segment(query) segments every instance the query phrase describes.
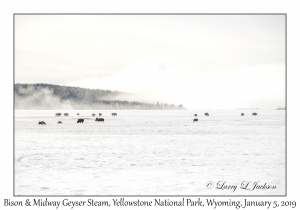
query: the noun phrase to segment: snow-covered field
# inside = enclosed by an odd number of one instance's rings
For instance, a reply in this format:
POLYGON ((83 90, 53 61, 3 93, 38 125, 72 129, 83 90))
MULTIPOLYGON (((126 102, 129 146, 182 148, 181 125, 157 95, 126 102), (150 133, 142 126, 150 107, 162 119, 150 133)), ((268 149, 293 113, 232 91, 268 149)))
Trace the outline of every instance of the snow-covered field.
POLYGON ((75 110, 41 110, 31 111, 15 110, 15 195, 22 195, 285 195, 285 111, 281 110, 208 110, 210 116, 203 116, 207 110, 153 111, 136 110, 132 111, 122 110, 109 111, 75 110), (242 181, 250 182, 247 188, 252 189, 255 181, 261 186, 276 186, 276 189, 262 189, 246 190, 240 188, 242 181), (103 113, 104 122, 96 122, 91 113, 103 113), (76 123, 78 111, 85 120, 83 124, 76 123), (55 117, 56 112, 69 113, 69 117, 62 116, 55 117), (195 112, 198 114, 198 122, 193 122, 195 112), (45 121, 47 125, 38 125, 38 121, 45 121), (258 112, 258 116, 250 116, 253 111, 258 112), (111 112, 118 112, 116 117, 111 116, 111 112), (215 187, 222 188, 222 182, 224 188, 232 188, 220 190, 215 187), (246 113, 242 118, 241 112, 246 113), (63 124, 56 124, 60 120, 63 124))

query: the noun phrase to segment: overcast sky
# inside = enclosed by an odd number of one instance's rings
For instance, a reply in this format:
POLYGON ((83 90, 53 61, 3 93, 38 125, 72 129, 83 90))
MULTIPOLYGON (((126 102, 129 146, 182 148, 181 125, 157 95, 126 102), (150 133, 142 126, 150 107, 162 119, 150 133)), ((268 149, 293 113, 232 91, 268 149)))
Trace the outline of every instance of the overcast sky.
POLYGON ((41 15, 15 15, 15 83, 46 83, 115 90, 137 94, 145 101, 161 101, 165 103, 183 104, 186 108, 195 109, 244 108, 276 108, 285 106, 285 15, 128 15, 41 15))

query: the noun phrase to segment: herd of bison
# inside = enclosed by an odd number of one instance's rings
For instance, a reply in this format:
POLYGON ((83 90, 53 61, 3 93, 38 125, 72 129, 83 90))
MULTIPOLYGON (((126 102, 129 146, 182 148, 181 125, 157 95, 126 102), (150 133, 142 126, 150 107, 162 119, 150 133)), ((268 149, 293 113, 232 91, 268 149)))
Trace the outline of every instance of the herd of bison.
MULTIPOLYGON (((104 122, 104 118, 96 118, 95 121, 102 122, 104 122)), ((77 123, 84 123, 84 119, 80 118, 77 121, 77 123)), ((39 121, 38 125, 45 125, 47 124, 43 121, 39 121)), ((54 115, 59 117, 59 116, 63 114, 59 113, 57 113, 54 115)), ((198 119, 196 118, 192 120, 194 121, 192 122, 198 122, 198 119)), ((252 112, 252 116, 256 116, 258 114, 254 112, 253 114, 252 112)), ((117 116, 117 113, 112 113, 112 116, 117 116)), ((64 113, 64 116, 69 116, 69 114, 68 113, 64 113)), ((209 113, 204 113, 205 116, 209 116, 209 113)), ((93 117, 97 115, 94 112, 92 115, 93 117)), ((58 121, 58 124, 62 124, 62 122, 60 121, 58 121)), ((99 113, 99 116, 102 116, 102 113, 99 113)), ((244 116, 244 113, 241 113, 241 116, 244 116)), ((193 115, 196 117, 199 115, 195 114, 193 115)), ((81 114, 77 113, 77 117, 78 116, 81 114)))

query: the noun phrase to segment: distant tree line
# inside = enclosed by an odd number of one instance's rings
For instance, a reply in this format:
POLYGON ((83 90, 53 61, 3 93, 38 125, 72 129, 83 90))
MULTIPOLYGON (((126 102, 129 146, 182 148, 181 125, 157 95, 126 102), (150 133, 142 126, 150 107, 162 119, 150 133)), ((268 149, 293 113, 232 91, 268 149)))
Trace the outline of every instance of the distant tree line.
POLYGON ((131 94, 117 91, 106 90, 100 89, 93 89, 76 87, 64 86, 40 83, 32 84, 22 84, 18 83, 14 85, 15 101, 15 105, 16 109, 30 109, 30 107, 45 109, 49 109, 62 108, 58 106, 61 104, 66 104, 70 105, 74 109, 137 109, 146 110, 165 109, 167 110, 184 109, 183 105, 177 105, 159 102, 155 103, 149 103, 136 101, 122 100, 118 98, 131 98, 135 95, 131 94), (52 101, 55 101, 55 104, 51 104, 52 101), (38 107, 36 106, 41 105, 38 107))
POLYGON ((29 96, 38 91, 45 89, 45 88, 50 90, 53 91, 53 95, 58 96, 63 100, 71 99, 75 101, 93 100, 97 100, 101 98, 109 96, 109 97, 113 97, 122 94, 132 95, 130 94, 116 91, 97 89, 93 89, 76 87, 64 86, 48 84, 41 83, 33 84, 22 84, 18 83, 14 85, 15 93, 16 94, 20 96, 29 96))

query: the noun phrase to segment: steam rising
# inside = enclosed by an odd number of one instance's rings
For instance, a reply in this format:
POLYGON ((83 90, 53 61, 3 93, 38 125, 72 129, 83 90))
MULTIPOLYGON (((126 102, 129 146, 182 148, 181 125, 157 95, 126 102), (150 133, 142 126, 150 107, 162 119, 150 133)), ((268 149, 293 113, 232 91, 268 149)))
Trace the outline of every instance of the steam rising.
POLYGON ((15 94, 15 109, 23 109, 25 110, 30 109, 34 110, 43 109, 66 109, 64 110, 72 109, 72 106, 69 101, 63 101, 58 97, 54 95, 53 96, 53 91, 48 88, 41 88, 40 90, 36 91, 35 91, 33 87, 29 86, 27 89, 20 87, 18 88, 18 92, 25 96, 21 96, 17 94, 15 94))
POLYGON ((178 70, 176 62, 172 62, 156 57, 149 57, 136 60, 129 66, 113 76, 98 78, 86 78, 68 83, 74 86, 80 86, 92 88, 100 88, 116 90, 120 90, 133 93, 142 100, 149 101, 157 100, 166 101, 177 104, 183 103, 188 108, 194 109, 227 108, 275 108, 279 106, 284 106, 284 70, 284 65, 258 65, 242 69, 221 71, 212 71, 192 72, 186 69, 186 72, 178 70), (265 95, 269 95, 267 100, 265 95))
POLYGON ((128 99, 136 99, 137 97, 131 94, 116 91, 93 89, 88 89, 76 87, 62 86, 47 84, 15 84, 15 108, 28 110, 29 109, 68 109, 183 109, 183 105, 177 106, 170 104, 160 102, 152 103, 148 103, 137 101, 128 101, 128 99))

